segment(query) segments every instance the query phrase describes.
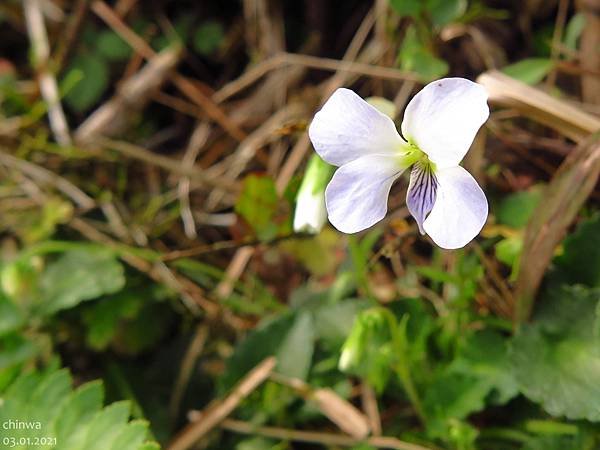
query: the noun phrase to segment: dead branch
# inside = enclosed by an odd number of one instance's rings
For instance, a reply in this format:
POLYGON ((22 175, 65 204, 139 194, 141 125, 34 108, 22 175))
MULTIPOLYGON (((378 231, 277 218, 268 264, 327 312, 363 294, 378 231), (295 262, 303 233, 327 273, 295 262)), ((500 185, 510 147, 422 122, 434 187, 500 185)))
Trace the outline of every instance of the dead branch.
POLYGON ((237 384, 229 395, 222 400, 214 402, 198 415, 196 419, 182 430, 174 439, 168 447, 168 450, 186 450, 190 448, 210 431, 221 423, 239 404, 244 399, 264 382, 269 376, 275 367, 277 360, 273 357, 268 357, 253 369, 237 384))
POLYGON ((515 317, 517 324, 527 320, 531 313, 536 293, 556 248, 565 236, 570 225, 594 188, 600 175, 600 134, 597 133, 578 146, 566 159, 560 167, 545 190, 544 199, 535 210, 526 229, 516 288, 517 311, 515 317))
POLYGON ((529 86, 497 71, 488 71, 478 77, 477 81, 488 90, 490 101, 505 106, 517 109, 521 113, 558 131, 577 142, 583 142, 590 134, 600 130, 600 119, 572 106, 566 102, 555 98, 538 89, 529 86))
POLYGON ((141 110, 148 102, 152 93, 162 85, 179 61, 181 54, 181 48, 168 48, 150 59, 146 66, 135 75, 125 81, 114 96, 91 114, 80 126, 75 133, 75 140, 82 145, 92 142, 100 135, 113 136, 121 132, 128 126, 132 113, 141 110))
POLYGON ((35 69, 38 75, 38 80, 41 93, 47 105, 50 126, 57 142, 61 145, 66 146, 71 144, 68 125, 60 101, 58 88, 55 76, 51 71, 50 64, 50 52, 47 34, 39 0, 23 0, 23 6, 27 27, 32 49, 32 57, 35 69))

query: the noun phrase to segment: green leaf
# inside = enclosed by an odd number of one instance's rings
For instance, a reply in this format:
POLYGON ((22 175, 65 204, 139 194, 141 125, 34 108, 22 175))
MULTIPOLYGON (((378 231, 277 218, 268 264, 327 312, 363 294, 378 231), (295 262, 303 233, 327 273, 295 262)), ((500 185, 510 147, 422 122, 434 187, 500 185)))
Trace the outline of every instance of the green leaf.
POLYGON ((473 412, 482 410, 485 406, 485 399, 489 392, 489 386, 486 381, 474 375, 444 371, 434 382, 427 387, 424 400, 424 407, 429 420, 429 432, 436 436, 441 436, 448 425, 454 420, 463 419, 473 412))
POLYGON ((235 206, 235 210, 253 229, 260 240, 269 240, 277 236, 282 224, 277 222, 276 217, 279 200, 273 179, 266 176, 249 175, 244 180, 242 192, 235 206))
POLYGON ((425 277, 429 280, 444 283, 457 283, 461 280, 456 275, 448 272, 444 270, 429 266, 417 266, 415 269, 418 274, 425 277))
POLYGON ((305 377, 312 357, 314 342, 314 330, 312 322, 304 313, 286 312, 284 314, 263 322, 246 337, 236 348, 233 355, 228 359, 225 373, 221 378, 221 387, 225 390, 229 389, 250 370, 266 357, 276 355, 283 359, 279 364, 278 370, 282 370, 291 375, 305 377), (297 358, 297 361, 293 361, 289 358, 297 358))
POLYGON ((491 395, 491 401, 495 404, 503 404, 507 402, 518 394, 518 387, 508 360, 508 341, 498 333, 490 330, 484 330, 470 335, 460 347, 456 359, 450 364, 450 371, 454 373, 470 374, 476 376, 485 382, 491 395))
POLYGON ((554 65, 553 61, 548 58, 527 58, 515 63, 504 67, 502 70, 505 74, 522 82, 531 85, 539 84, 551 71, 554 65))
POLYGON ((523 241, 521 237, 511 237, 502 240, 498 242, 495 246, 495 252, 497 259, 507 265, 512 267, 514 263, 515 263, 521 252, 523 244, 523 241))
POLYGON ((104 395, 103 387, 101 381, 93 381, 83 385, 73 392, 58 415, 55 424, 55 429, 57 440, 66 448, 77 448, 82 446, 85 436, 82 432, 91 420, 95 413, 101 409, 104 395))
POLYGON ((305 380, 307 378, 313 355, 315 334, 313 321, 311 315, 307 312, 301 312, 297 317, 281 343, 276 353, 277 361, 277 371, 284 375, 305 380))
POLYGON ((399 301, 394 302, 390 304, 391 309, 396 317, 407 317, 405 337, 406 344, 406 354, 403 356, 408 360, 416 379, 419 377, 419 370, 429 373, 429 368, 428 354, 430 344, 429 340, 431 336, 437 329, 434 319, 428 309, 428 305, 420 299, 412 298, 404 298, 399 301))
POLYGON ((94 416, 88 428, 85 440, 84 448, 90 450, 103 450, 110 449, 119 434, 125 427, 125 423, 130 415, 130 404, 126 400, 114 403, 100 411, 94 416))
POLYGON ((600 287, 600 214, 596 214, 595 216, 579 225, 574 233, 566 238, 564 242, 564 250, 563 254, 556 258, 556 264, 561 274, 565 276, 568 281, 572 283, 582 283, 592 287, 596 286, 600 287))
POLYGON ((162 305, 145 303, 135 318, 128 320, 120 326, 114 340, 114 347, 123 353, 130 354, 138 354, 153 347, 165 334, 169 329, 169 322, 173 319, 172 311, 163 307, 162 305))
POLYGON ((389 0, 391 6, 393 10, 401 16, 409 16, 414 18, 418 17, 418 16, 421 11, 423 6, 421 0, 389 0))
POLYGON ((373 305, 372 301, 360 299, 350 299, 337 303, 326 303, 316 309, 314 316, 315 318, 315 329, 317 337, 324 345, 333 350, 338 350, 350 333, 356 316, 362 311, 373 305))
POLYGON ((128 402, 119 402, 102 409, 103 390, 101 382, 96 381, 85 384, 73 391, 71 377, 67 369, 57 370, 53 369, 43 372, 35 371, 19 376, 2 394, 3 402, 0 408, 0 423, 21 423, 30 425, 14 428, 0 427, 0 443, 5 439, 16 438, 30 443, 17 447, 22 450, 38 450, 42 448, 35 445, 35 437, 48 439, 50 443, 43 446, 44 449, 57 450, 106 450, 112 448, 116 450, 159 450, 157 443, 142 444, 148 433, 148 424, 143 421, 128 422, 130 411, 128 402))
POLYGON ((98 102, 108 85, 109 77, 108 69, 104 60, 95 54, 77 55, 72 61, 67 71, 66 77, 75 72, 79 75, 80 81, 65 95, 65 102, 77 112, 83 112, 98 102))
POLYGON ((496 258, 511 268, 511 273, 509 279, 512 283, 515 281, 519 271, 520 259, 523 247, 523 238, 521 234, 515 236, 511 236, 503 239, 494 245, 496 258))
POLYGON ((111 30, 107 30, 98 34, 96 45, 99 54, 112 61, 120 61, 128 59, 132 55, 131 47, 115 32, 111 30))
POLYGON ((69 372, 65 369, 54 372, 51 374, 37 386, 28 404, 28 417, 33 420, 37 420, 45 424, 49 424, 53 421, 63 405, 67 400, 67 396, 71 389, 71 378, 69 372))
POLYGON ((123 290, 112 295, 105 296, 99 301, 88 304, 82 311, 83 322, 86 330, 86 343, 95 350, 105 350, 110 344, 114 350, 122 354, 137 354, 153 346, 170 328, 169 324, 173 318, 172 310, 162 302, 172 295, 168 289, 160 285, 148 284, 146 279, 129 278, 127 285, 123 290))
POLYGON ((323 276, 333 272, 337 264, 335 249, 339 247, 340 241, 340 234, 329 228, 325 228, 318 234, 314 236, 295 239, 291 238, 280 243, 279 247, 289 254, 293 255, 296 260, 303 264, 310 273, 317 276, 323 276))
POLYGON ((456 20, 463 16, 467 10, 468 4, 467 0, 426 0, 426 8, 429 13, 434 26, 440 27, 456 20))
POLYGON ((518 394, 518 387, 507 358, 507 342, 501 335, 492 331, 484 330, 470 335, 460 344, 456 357, 450 364, 442 369, 425 390, 424 406, 429 420, 428 432, 433 436, 442 437, 449 433, 449 429, 454 427, 471 414, 484 409, 487 404, 504 404, 518 394))
POLYGON ((415 72, 422 77, 423 81, 430 81, 443 76, 448 73, 449 67, 445 61, 436 57, 419 39, 414 25, 410 25, 407 30, 398 55, 398 63, 401 69, 405 71, 415 72))
POLYGON ((1 337, 19 328, 23 325, 24 321, 23 315, 17 306, 11 301, 0 291, 0 337, 1 337))
POLYGON ((30 112, 31 105, 29 100, 25 94, 18 87, 17 80, 15 76, 9 72, 10 73, 0 73, 0 93, 3 99, 2 108, 4 115, 9 117, 11 116, 23 114, 30 112))
POLYGON ((96 298, 102 295, 114 293, 122 289, 125 283, 124 270, 112 251, 96 248, 82 248, 65 252, 55 261, 51 263, 41 276, 39 285, 42 297, 38 307, 38 312, 42 314, 50 314, 63 309, 70 308, 84 301, 96 298))
POLYGON ((539 402, 548 413, 555 416, 565 416, 570 419, 586 419, 592 421, 600 421, 600 383, 600 346, 596 330, 597 324, 596 311, 600 290, 580 287, 564 287, 550 292, 540 298, 541 308, 532 324, 525 325, 514 338, 511 346, 510 359, 520 390, 533 401, 539 402))
POLYGON ((22 336, 17 334, 9 334, 0 338, 0 370, 6 369, 31 359, 37 354, 38 350, 36 346, 33 343, 22 336))
POLYGON ((568 48, 573 50, 577 50, 577 44, 583 30, 585 26, 586 19, 584 13, 576 13, 570 19, 565 30, 564 41, 564 45, 568 48))
POLYGON ((526 226, 533 212, 541 200, 543 195, 543 186, 537 185, 526 191, 517 192, 504 197, 500 203, 496 212, 497 219, 499 223, 515 228, 522 228, 526 226))
POLYGON ((406 63, 402 70, 415 72, 421 76, 424 81, 429 81, 440 78, 447 74, 449 70, 449 66, 444 60, 437 57, 427 49, 421 48, 406 58, 406 63))
POLYGON ((50 197, 44 203, 43 207, 38 210, 25 220, 22 226, 17 231, 25 243, 30 244, 48 239, 54 234, 58 225, 67 222, 71 219, 73 212, 73 205, 69 202, 57 197, 50 197))
POLYGON ((96 350, 104 350, 111 342, 117 332, 120 321, 124 319, 129 319, 134 317, 138 314, 146 299, 143 292, 135 292, 129 289, 106 297, 101 301, 94 304, 83 313, 83 319, 87 329, 86 341, 89 346, 96 350))
POLYGON ((193 38, 193 45, 195 50, 202 55, 207 56, 213 53, 217 49, 224 39, 224 32, 223 27, 219 22, 211 21, 207 21, 201 25, 196 31, 193 38))
POLYGON ((154 442, 144 442, 142 445, 137 448, 137 450, 160 450, 160 447, 158 443, 154 442))
POLYGON ((148 430, 148 423, 145 421, 136 420, 131 422, 124 427, 116 437, 112 445, 111 450, 120 450, 126 448, 136 449, 140 447, 146 438, 148 430))

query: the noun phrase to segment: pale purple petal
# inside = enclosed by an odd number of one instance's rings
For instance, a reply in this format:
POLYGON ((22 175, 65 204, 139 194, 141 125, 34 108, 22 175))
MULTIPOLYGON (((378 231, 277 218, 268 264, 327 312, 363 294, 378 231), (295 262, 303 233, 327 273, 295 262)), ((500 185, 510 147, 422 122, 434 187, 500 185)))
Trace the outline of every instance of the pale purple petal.
POLYGON ((398 154, 407 145, 400 136, 392 120, 365 101, 352 91, 341 87, 330 97, 319 112, 317 112, 308 130, 309 136, 317 153, 327 162, 336 166, 341 166, 363 156, 377 154, 398 154))
POLYGON ((461 166, 451 167, 436 172, 438 186, 435 204, 423 224, 424 230, 438 246, 447 249, 454 249, 463 247, 473 239, 481 230, 487 219, 488 213, 488 204, 485 195, 473 177, 461 166))
POLYGON ((427 215, 432 209, 435 202, 438 183, 435 175, 430 166, 421 163, 417 163, 412 167, 406 201, 409 211, 417 222, 421 234, 425 234, 423 227, 423 223, 427 215))
POLYGON ((405 138, 414 143, 440 168, 450 167, 458 165, 468 150, 478 130, 487 119, 489 115, 489 108, 487 104, 487 92, 483 86, 462 78, 445 78, 426 85, 410 102, 406 108, 402 124, 402 131, 405 138))
POLYGON ((401 164, 400 158, 386 155, 368 155, 357 159, 342 166, 336 171, 326 190, 326 205, 329 219, 333 226, 344 233, 355 233, 368 228, 385 217, 387 210, 387 203, 390 190, 393 183, 400 175, 405 168, 401 164))

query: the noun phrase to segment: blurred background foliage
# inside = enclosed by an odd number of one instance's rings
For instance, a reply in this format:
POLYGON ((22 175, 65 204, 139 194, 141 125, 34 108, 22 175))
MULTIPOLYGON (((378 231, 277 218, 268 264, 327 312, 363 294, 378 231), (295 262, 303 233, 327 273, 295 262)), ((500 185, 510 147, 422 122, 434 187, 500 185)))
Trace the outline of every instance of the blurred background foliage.
POLYGON ((42 430, 0 429, 2 448, 111 449, 117 450, 186 449, 278 450, 293 449, 454 449, 591 450, 600 448, 600 219, 597 184, 600 148, 577 128, 583 116, 591 133, 600 121, 600 5, 594 0, 390 0, 333 2, 313 0, 170 1, 4 0, 0 5, 0 421, 40 421, 42 430), (476 139, 465 163, 484 187, 491 204, 490 218, 480 237, 461 251, 442 251, 420 234, 404 206, 405 180, 393 188, 388 219, 360 235, 343 235, 332 229, 293 231, 299 188, 318 196, 332 172, 325 166, 315 180, 303 177, 312 151, 305 130, 318 105, 337 87, 350 86, 399 122, 408 99, 426 82, 445 76, 476 77, 499 72, 517 83, 521 104, 502 104, 501 95, 491 96, 492 116, 476 139), (532 317, 519 317, 522 287, 537 292, 532 317), (550 235, 536 220, 555 206, 551 222, 568 216, 564 227, 550 235), (535 238, 552 242, 548 258, 536 252, 535 238), (523 104, 539 96, 546 120, 523 104), (562 176, 578 180, 559 202, 562 176), (559 115, 562 109, 579 113, 569 121, 559 115), (526 285, 533 271, 544 281, 526 285), (43 445, 33 437, 54 439, 43 445), (575 159, 587 150, 588 160, 575 159))

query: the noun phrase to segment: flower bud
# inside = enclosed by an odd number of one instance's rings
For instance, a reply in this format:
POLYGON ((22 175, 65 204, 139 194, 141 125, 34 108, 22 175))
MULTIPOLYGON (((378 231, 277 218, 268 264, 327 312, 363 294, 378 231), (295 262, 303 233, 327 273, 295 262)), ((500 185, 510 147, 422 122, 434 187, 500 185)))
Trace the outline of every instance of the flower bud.
POLYGON ((387 312, 382 308, 372 308, 357 315, 351 331, 342 348, 342 352, 338 366, 341 371, 362 377, 368 381, 377 391, 381 392, 386 384, 392 369, 393 360, 390 325, 386 316, 387 312))
POLYGON ((382 97, 374 96, 365 99, 368 103, 374 107, 382 113, 394 120, 397 114, 397 109, 394 103, 389 100, 382 97))
POLYGON ((327 219, 327 214, 324 194, 326 186, 332 175, 334 168, 322 160, 319 156, 315 154, 311 157, 304 177, 297 195, 295 212, 293 226, 295 232, 306 232, 316 234, 322 229, 327 219))
POLYGON ((23 305, 31 302, 36 290, 38 276, 42 269, 43 262, 39 256, 35 256, 23 261, 14 261, 4 266, 0 272, 0 287, 3 293, 10 297, 15 303, 23 305))

